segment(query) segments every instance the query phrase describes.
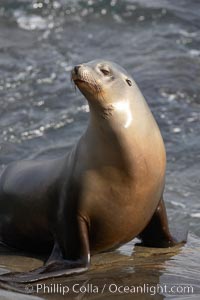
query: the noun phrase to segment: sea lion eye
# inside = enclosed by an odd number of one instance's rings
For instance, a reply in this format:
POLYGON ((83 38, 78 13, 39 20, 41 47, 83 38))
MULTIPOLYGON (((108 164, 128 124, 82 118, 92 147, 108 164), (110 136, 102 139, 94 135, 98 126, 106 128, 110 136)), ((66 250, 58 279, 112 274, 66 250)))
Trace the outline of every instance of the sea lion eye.
POLYGON ((131 80, 127 79, 126 80, 127 84, 130 86, 132 86, 132 84, 131 80))
POLYGON ((110 71, 108 69, 102 68, 99 70, 106 76, 110 75, 110 71))

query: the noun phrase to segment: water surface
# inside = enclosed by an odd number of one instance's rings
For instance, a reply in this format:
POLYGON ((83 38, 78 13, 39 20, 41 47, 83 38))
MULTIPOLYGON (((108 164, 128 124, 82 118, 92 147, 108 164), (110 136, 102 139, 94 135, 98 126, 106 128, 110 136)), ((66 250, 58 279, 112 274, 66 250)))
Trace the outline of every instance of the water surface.
MULTIPOLYGON (((166 181, 165 200, 171 226, 190 224, 189 243, 175 256, 156 255, 161 261, 161 266, 147 257, 140 260, 141 265, 138 269, 126 253, 132 253, 133 244, 129 244, 120 251, 125 260, 116 266, 113 260, 116 254, 119 261, 119 254, 113 253, 101 258, 102 269, 94 265, 90 273, 78 277, 73 280, 92 280, 102 285, 102 280, 111 278, 123 283, 146 282, 181 282, 190 283, 199 289, 200 210, 199 189, 200 167, 199 113, 200 75, 200 2, 195 0, 186 1, 154 0, 101 1, 85 0, 80 1, 48 0, 41 1, 31 0, 1 0, 0 5, 0 171, 10 162, 21 159, 52 157, 65 153, 76 142, 87 125, 88 117, 88 108, 82 96, 75 92, 70 80, 70 69, 76 64, 99 58, 106 58, 119 63, 129 71, 140 87, 160 127, 166 146, 168 161, 166 181), (126 268, 123 264, 132 266, 126 268)), ((179 295, 179 299, 195 299, 195 295, 179 295)), ((9 299, 17 296, 3 291, 2 297, 9 299)), ((157 294, 157 300, 174 296, 157 294)), ((1 267, 11 267, 9 258, 1 267)), ((138 299, 148 299, 149 295, 144 294, 138 299)), ((91 298, 97 296, 90 294, 83 296, 91 298)), ((16 265, 18 258, 11 262, 16 265)), ((68 282, 72 284, 71 279, 64 279, 68 282)), ((143 249, 141 253, 149 254, 143 249)), ((105 295, 112 299, 113 295, 105 295)), ((39 295, 42 299, 47 296, 39 295)), ((131 295, 122 295, 127 298, 131 295)), ((26 268, 30 267, 24 262, 26 268)))

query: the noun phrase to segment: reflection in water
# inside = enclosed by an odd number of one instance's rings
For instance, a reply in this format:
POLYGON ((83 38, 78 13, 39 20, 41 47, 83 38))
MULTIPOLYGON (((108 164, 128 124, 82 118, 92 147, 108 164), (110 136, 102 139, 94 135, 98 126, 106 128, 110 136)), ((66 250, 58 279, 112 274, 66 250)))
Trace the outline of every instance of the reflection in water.
MULTIPOLYGON (((197 249, 198 239, 190 234, 188 244, 182 247, 177 246, 172 248, 163 249, 134 246, 135 242, 131 242, 116 251, 97 255, 92 258, 92 265, 90 271, 84 274, 76 276, 57 278, 33 284, 34 294, 38 296, 42 299, 63 299, 62 293, 66 293, 68 299, 77 299, 77 297, 91 299, 113 299, 117 296, 122 299, 132 299, 134 294, 134 299, 152 299, 152 295, 157 299, 163 299, 172 295, 172 290, 175 298, 178 296, 180 300, 186 299, 187 295, 189 300, 200 292, 200 273, 198 264, 200 257, 199 247, 197 249), (185 293, 182 291, 185 287, 185 293)), ((35 268, 41 265, 41 260, 32 258, 25 256, 9 255, 5 253, 1 260, 4 266, 1 270, 2 273, 9 270, 24 271, 35 268)), ((25 285, 20 284, 13 286, 13 290, 24 292, 25 285)))

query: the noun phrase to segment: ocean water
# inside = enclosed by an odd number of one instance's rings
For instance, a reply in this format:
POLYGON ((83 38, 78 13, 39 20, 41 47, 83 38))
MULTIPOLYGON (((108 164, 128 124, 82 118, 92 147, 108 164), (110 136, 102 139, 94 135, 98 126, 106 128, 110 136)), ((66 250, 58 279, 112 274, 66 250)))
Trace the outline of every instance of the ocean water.
MULTIPOLYGON (((200 1, 194 0, 147 0, 127 0, 123 1, 111 0, 106 1, 82 0, 69 1, 61 0, 0 0, 0 171, 10 162, 17 160, 47 157, 52 157, 65 153, 78 139, 86 127, 88 119, 88 109, 87 104, 80 92, 75 92, 70 80, 70 71, 74 65, 98 58, 105 58, 121 64, 133 77, 142 91, 158 123, 166 145, 168 162, 167 166, 165 198, 170 224, 182 226, 189 224, 191 247, 200 247, 200 109, 200 1)), ((198 252, 194 252, 194 260, 199 259, 198 252)), ((191 262, 186 254, 185 259, 191 267, 191 262)), ((186 275, 191 278, 189 271, 186 275)))

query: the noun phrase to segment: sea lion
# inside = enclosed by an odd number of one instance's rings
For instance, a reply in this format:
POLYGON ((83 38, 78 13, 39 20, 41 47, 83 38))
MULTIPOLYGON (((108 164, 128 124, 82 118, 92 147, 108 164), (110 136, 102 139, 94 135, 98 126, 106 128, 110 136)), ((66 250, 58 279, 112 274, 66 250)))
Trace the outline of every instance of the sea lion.
POLYGON ((2 281, 28 282, 51 277, 81 273, 89 268, 91 254, 113 249, 129 241, 135 237, 139 237, 144 245, 156 247, 169 247, 174 245, 178 242, 172 237, 169 231, 163 196, 165 177, 166 158, 164 144, 158 127, 144 98, 134 80, 123 68, 112 62, 96 60, 73 67, 72 79, 88 102, 90 111, 88 127, 70 153, 63 157, 44 161, 21 161, 8 165, 0 178, 0 240, 10 246, 34 252, 47 251, 51 254, 44 266, 38 269, 25 273, 7 274, 0 277, 2 281))

